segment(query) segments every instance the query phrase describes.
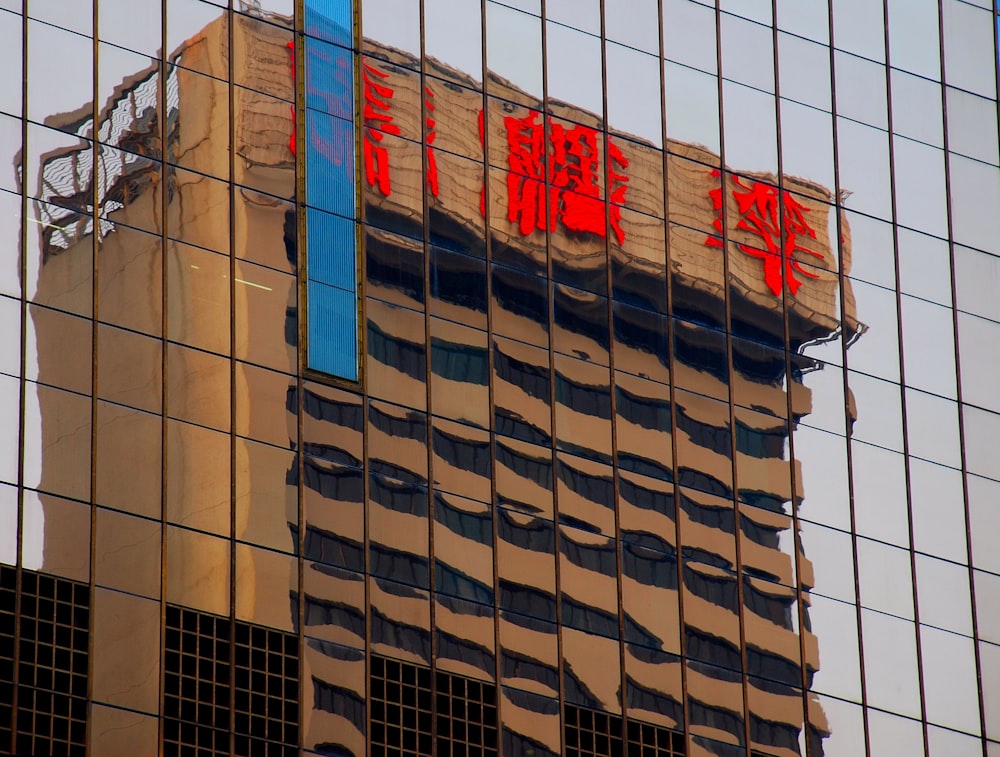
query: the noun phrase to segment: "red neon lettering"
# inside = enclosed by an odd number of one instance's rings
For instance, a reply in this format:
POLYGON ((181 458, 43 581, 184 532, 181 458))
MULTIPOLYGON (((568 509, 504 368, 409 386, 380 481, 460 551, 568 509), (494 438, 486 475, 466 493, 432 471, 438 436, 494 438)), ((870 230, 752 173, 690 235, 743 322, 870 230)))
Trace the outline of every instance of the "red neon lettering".
MULTIPOLYGON (((289 148, 292 154, 296 155, 296 140, 297 120, 294 105, 290 105, 291 121, 292 130, 289 141, 289 148)), ((291 61, 291 75, 293 87, 293 91, 295 91, 296 83, 296 66, 294 42, 290 41, 285 44, 290 53, 291 61)))
POLYGON ((544 125, 535 121, 540 114, 534 111, 524 118, 505 117, 504 122, 507 133, 508 163, 510 171, 507 177, 508 199, 508 221, 517 222, 522 235, 530 234, 536 229, 544 230, 548 229, 544 190, 545 168, 544 125))
MULTIPOLYGON (((506 117, 504 123, 507 136, 508 161, 507 192, 507 215, 509 222, 517 223, 520 234, 527 235, 536 230, 555 230, 557 220, 569 231, 606 236, 608 224, 599 182, 601 133, 594 128, 578 125, 567 127, 548 119, 549 135, 545 136, 545 121, 539 122, 540 113, 532 111, 522 118, 506 117)), ((629 165, 620 149, 609 140, 606 168, 611 191, 610 225, 620 245, 626 239, 620 223, 621 208, 626 198, 628 178, 623 172, 629 165)), ((483 142, 484 117, 482 111, 479 115, 480 138, 483 142)), ((485 216, 485 189, 481 201, 481 209, 485 216)))
POLYGON ((363 74, 365 106, 363 114, 365 125, 364 137, 365 167, 366 180, 370 186, 377 187, 384 196, 391 196, 391 181, 389 171, 388 153, 384 145, 379 144, 382 140, 384 134, 399 135, 400 130, 393 122, 393 117, 388 113, 395 90, 378 80, 387 78, 388 74, 380 71, 367 63, 363 63, 363 74))
POLYGON ((438 183, 438 174, 433 145, 436 137, 436 120, 432 117, 435 110, 433 102, 434 94, 429 86, 425 86, 425 106, 427 113, 425 120, 427 132, 426 140, 427 170, 426 184, 435 198, 439 196, 438 183))
MULTIPOLYGON (((745 185, 738 176, 732 176, 735 187, 732 192, 740 218, 735 227, 749 232, 762 240, 764 249, 758 249, 740 242, 736 246, 745 254, 762 260, 765 282, 774 296, 780 297, 786 283, 791 294, 795 295, 802 283, 797 274, 816 280, 819 276, 803 267, 794 257, 796 250, 823 260, 823 255, 798 243, 801 237, 816 238, 816 233, 806 220, 805 214, 811 212, 786 191, 780 194, 777 188, 763 182, 753 181, 750 186, 745 185)), ((709 191, 717 217, 712 226, 722 235, 723 189, 720 187, 709 191)), ((713 235, 705 239, 708 246, 722 247, 722 242, 713 235)), ((717 169, 710 172, 713 177, 721 176, 717 169)))

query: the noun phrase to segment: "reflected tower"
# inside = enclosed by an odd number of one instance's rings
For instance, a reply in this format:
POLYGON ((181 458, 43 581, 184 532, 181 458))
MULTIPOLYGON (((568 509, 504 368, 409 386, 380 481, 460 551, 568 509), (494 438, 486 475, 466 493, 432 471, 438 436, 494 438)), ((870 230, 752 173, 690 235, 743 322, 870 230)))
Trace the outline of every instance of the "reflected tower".
POLYGON ((996 12, 983 0, 946 0, 909 6, 841 0, 706 5, 699 0, 294 0, 50 3, 1 2, 0 167, 0 309, 10 327, 0 334, 0 531, 0 754, 629 757, 997 756, 1000 565, 995 556, 998 465, 989 452, 1000 425, 993 389, 1000 188, 996 94, 996 12))

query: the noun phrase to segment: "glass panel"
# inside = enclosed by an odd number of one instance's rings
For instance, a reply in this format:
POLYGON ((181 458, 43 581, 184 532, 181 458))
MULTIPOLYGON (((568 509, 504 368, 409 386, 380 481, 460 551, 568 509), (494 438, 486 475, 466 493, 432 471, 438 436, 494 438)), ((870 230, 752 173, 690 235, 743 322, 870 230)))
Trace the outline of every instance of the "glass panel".
POLYGON ((1000 411, 1000 399, 996 396, 994 380, 1000 367, 1000 356, 995 355, 991 350, 985 349, 986 345, 996 344, 995 339, 1000 338, 1000 324, 982 318, 958 313, 958 328, 960 344, 960 360, 962 383, 962 398, 964 402, 995 411, 1000 411))
POLYGON ((943 151, 914 141, 897 137, 893 139, 894 157, 894 174, 897 220, 900 224, 941 237, 947 237, 948 233, 943 151))
POLYGON ((930 144, 936 147, 943 147, 943 123, 940 84, 893 68, 890 73, 892 90, 892 103, 893 129, 895 133, 930 144))
POLYGON ((828 0, 777 0, 777 24, 779 28, 821 43, 826 44, 829 38, 829 5, 828 0))
POLYGON ((995 250, 995 241, 1000 235, 1000 218, 990 210, 1000 204, 1000 168, 968 159, 951 153, 949 159, 952 218, 954 238, 958 243, 985 250, 995 250))
POLYGON ((336 644, 309 639, 304 646, 303 668, 311 673, 309 677, 303 676, 304 688, 301 701, 310 703, 311 711, 303 713, 303 742, 307 750, 322 750, 335 737, 345 757, 362 757, 366 752, 366 719, 367 711, 366 694, 368 677, 364 652, 336 644), (335 702, 344 702, 344 707, 334 707, 335 702))
MULTIPOLYGON (((920 632, 925 704, 929 722, 974 734, 980 733, 980 724, 978 708, 978 680, 975 657, 974 640, 925 626, 921 626, 920 632)), ((964 592, 969 591, 966 583, 964 592)))
POLYGON ((218 72, 224 78, 228 78, 224 68, 227 61, 227 52, 214 59, 204 55, 208 35, 216 35, 219 40, 228 38, 228 15, 226 10, 215 5, 197 0, 172 0, 166 7, 167 59, 180 65, 209 73, 213 63, 223 70, 218 72), (202 50, 194 49, 191 55, 186 54, 189 49, 198 47, 200 41, 202 50))
POLYGON ((227 540, 173 526, 167 526, 166 575, 167 601, 221 615, 228 614, 230 593, 230 546, 227 540))
POLYGON ((966 522, 961 472, 912 457, 908 459, 910 476, 910 501, 913 529, 913 545, 915 550, 961 563, 968 563, 968 551, 966 543, 966 522))
POLYGON ((142 0, 138 3, 131 0, 102 0, 98 7, 97 31, 102 40, 146 54, 152 57, 161 57, 161 4, 155 0, 142 0))
POLYGON ((697 68, 713 74, 717 72, 716 41, 716 24, 713 9, 691 0, 663 0, 662 24, 664 41, 663 57, 670 61, 697 68))
POLYGON ((858 652, 858 624, 857 611, 853 604, 848 604, 813 595, 809 601, 808 617, 819 644, 819 669, 813 681, 812 690, 857 702, 861 700, 861 659, 858 652))
POLYGON ((96 485, 96 501, 107 506, 149 517, 161 518, 161 452, 162 418, 100 401, 97 410, 96 485))
POLYGON ((662 146, 662 124, 660 110, 660 83, 659 58, 637 51, 625 46, 609 42, 606 47, 607 59, 607 120, 609 128, 627 135, 637 137, 658 147, 662 146))
MULTIPOLYGON (((419 56, 421 47, 420 38, 420 5, 404 0, 375 0, 363 3, 362 33, 365 39, 378 44, 365 44, 366 50, 371 50, 383 46, 397 49, 414 56, 419 56)), ((335 20, 347 25, 349 18, 344 17, 342 9, 335 20)), ((346 37, 336 41, 346 45, 346 37)))
POLYGON ((944 61, 945 77, 948 84, 991 98, 996 97, 996 75, 992 15, 985 10, 978 9, 958 0, 943 0, 944 61))
POLYGON ((940 80, 938 11, 936 3, 926 2, 914 3, 903 0, 888 0, 889 56, 893 67, 901 68, 931 79, 940 80))
MULTIPOLYGON (((368 299, 367 307, 367 341, 368 358, 366 366, 369 392, 374 396, 420 409, 426 409, 427 361, 423 315, 368 299)), ((330 318, 330 324, 342 323, 343 319, 330 318)))
POLYGON ((599 125, 603 122, 602 49, 600 38, 550 21, 546 25, 548 92, 550 98, 558 102, 555 112, 577 120, 589 119, 587 113, 578 113, 577 109, 588 112, 594 116, 593 125, 599 125))
MULTIPOLYGON (((47 124, 63 130, 84 135, 92 134, 93 126, 90 109, 93 89, 93 39, 69 32, 57 27, 29 20, 27 31, 28 36, 27 87, 28 100, 27 115, 34 122, 47 124), (51 55, 52 50, 59 50, 59 56, 51 55)), ((65 10, 62 3, 47 2, 48 8, 43 5, 45 15, 55 14, 54 23, 62 25, 72 23, 77 12, 65 10)), ((87 26, 85 33, 89 34, 92 21, 91 9, 87 8, 81 22, 87 26)))
POLYGON ((297 603, 289 601, 290 596, 298 596, 298 563, 294 557, 281 553, 237 543, 236 548, 235 586, 236 618, 260 625, 291 631, 298 626, 297 603))
POLYGON ((428 0, 423 6, 424 22, 424 54, 443 63, 448 67, 468 75, 477 84, 482 81, 482 13, 479 5, 475 3, 449 3, 445 0, 428 0))
POLYGON ((913 577, 911 572, 910 551, 860 537, 857 541, 857 553, 861 606, 899 616, 910 620, 914 618, 913 601, 913 577))
POLYGON ((92 642, 93 647, 92 692, 93 699, 148 712, 156 712, 158 708, 158 684, 160 661, 160 606, 158 602, 106 589, 96 589, 94 593, 92 642))
POLYGON ((235 511, 236 515, 236 538, 274 549, 291 552, 298 548, 295 542, 298 520, 297 489, 285 483, 296 471, 296 459, 292 452, 237 438, 235 445, 236 481, 235 511))
POLYGON ((230 447, 228 435, 177 421, 168 421, 166 458, 170 461, 166 483, 166 518, 172 522, 226 536, 230 533, 230 447))
POLYGON ((94 703, 90 712, 90 748, 98 753, 117 754, 127 753, 139 757, 155 757, 159 751, 158 718, 154 716, 143 715, 134 711, 112 708, 94 703))
POLYGON ((862 610, 865 679, 868 701, 871 705, 891 710, 912 717, 920 717, 920 709, 915 629, 913 622, 869 610, 862 610))
POLYGON ((884 37, 884 19, 882 6, 865 0, 831 0, 833 12, 833 37, 838 48, 881 62, 885 60, 884 37))
POLYGON ((872 754, 878 753, 884 750, 893 751, 900 748, 905 749, 907 754, 912 754, 920 757, 924 755, 923 735, 921 725, 919 721, 871 709, 868 710, 869 744, 872 754))
POLYGON ((25 388, 23 483, 28 486, 82 501, 88 501, 90 488, 91 422, 90 398, 28 382, 25 388))
POLYGON ((904 457, 900 454, 875 446, 854 441, 851 445, 856 529, 858 533, 901 546, 909 546, 904 457))
POLYGON ((484 428, 489 428, 489 372, 487 336, 485 332, 461 326, 437 319, 431 319, 432 407, 435 413, 456 420, 472 423, 484 428))
POLYGON ((887 134, 878 129, 838 117, 837 121, 840 177, 842 187, 852 193, 845 203, 849 208, 884 219, 891 218, 889 160, 887 134))
POLYGON ((161 341, 124 330, 102 325, 98 331, 98 363, 97 392, 102 399, 160 414, 163 388, 162 377, 163 345, 161 341))
POLYGON ((22 507, 22 562, 24 569, 39 570, 87 583, 90 576, 90 561, 87 555, 91 532, 91 513, 88 505, 39 492, 24 491, 22 507))
POLYGON ((502 508, 496 511, 498 540, 496 547, 497 553, 498 579, 500 594, 498 604, 506 617, 509 611, 527 616, 521 623, 536 629, 538 620, 554 623, 556 619, 555 548, 554 523, 526 514, 502 508))
MULTIPOLYGON (((944 240, 917 233, 903 228, 898 228, 900 291, 950 307, 952 298, 950 253, 948 245, 944 240)), ((962 268, 957 259, 962 257, 961 252, 956 252, 956 279, 961 277, 962 268)), ((905 333, 906 314, 904 312, 904 343, 907 337, 905 333)), ((909 298, 903 297, 903 303, 907 302, 909 298)), ((905 359, 909 359, 909 354, 904 354, 905 359)))
POLYGON ((308 366, 317 370, 354 381, 359 377, 357 346, 358 333, 357 324, 357 299, 355 293, 310 280, 308 287, 308 366))
POLYGON ((993 100, 983 98, 949 87, 947 93, 949 149, 975 159, 994 164, 999 163, 998 145, 997 111, 993 100))
MULTIPOLYGON (((714 76, 668 61, 664 61, 664 73, 668 138, 681 142, 701 145, 716 154, 720 151, 719 98, 714 76)), ((677 150, 680 146, 668 144, 668 148, 677 150)), ((717 162, 717 158, 704 157, 717 162)))
POLYGON ((541 20, 536 17, 488 0, 486 7, 487 39, 487 64, 490 72, 498 77, 490 80, 490 92, 528 105, 536 104, 542 97, 542 65, 541 20), (501 84, 501 80, 505 80, 510 84, 501 84))
POLYGON ((166 362, 168 389, 167 413, 172 417, 224 431, 229 431, 231 418, 230 405, 231 385, 230 362, 225 358, 178 345, 168 344, 166 362))
POLYGON ((278 370, 293 373, 297 365, 297 290, 295 278, 248 262, 238 261, 235 267, 234 290, 234 302, 236 314, 234 351, 237 358, 278 370))
POLYGON ((653 55, 659 55, 658 13, 656 0, 623 0, 613 6, 605 5, 605 32, 608 39, 653 55))
MULTIPOLYGON (((723 77, 772 94, 775 90, 773 41, 772 30, 767 27, 724 12, 721 16, 720 37, 720 46, 722 50, 723 77)), ((741 8, 739 12, 746 12, 741 8)))
POLYGON ((487 431, 435 418, 433 423, 432 438, 434 484, 439 491, 449 492, 480 501, 490 501, 490 480, 492 476, 492 468, 490 456, 490 439, 487 431))
POLYGON ((776 105, 774 95, 726 80, 723 83, 726 163, 741 171, 756 171, 773 174, 777 174, 777 158, 776 105))
POLYGON ((94 538, 94 581, 100 585, 158 599, 160 595, 160 542, 161 526, 157 521, 138 518, 101 507, 97 511, 97 527, 94 538))
POLYGON ((780 31, 778 38, 780 66, 779 71, 781 96, 828 112, 832 110, 830 89, 821 84, 830 80, 830 58, 828 49, 823 46, 780 31))

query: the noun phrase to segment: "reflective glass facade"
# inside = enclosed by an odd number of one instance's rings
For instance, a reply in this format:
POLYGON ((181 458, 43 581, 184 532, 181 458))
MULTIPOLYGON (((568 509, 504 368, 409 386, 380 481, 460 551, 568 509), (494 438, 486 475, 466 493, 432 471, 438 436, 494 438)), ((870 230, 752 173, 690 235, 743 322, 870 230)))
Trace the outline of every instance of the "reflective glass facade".
POLYGON ((0 0, 0 310, 0 755, 657 756, 1000 757, 1000 406, 994 388, 1000 350, 1000 152, 997 121, 997 9, 985 0, 244 0, 227 7, 202 0, 0 0))

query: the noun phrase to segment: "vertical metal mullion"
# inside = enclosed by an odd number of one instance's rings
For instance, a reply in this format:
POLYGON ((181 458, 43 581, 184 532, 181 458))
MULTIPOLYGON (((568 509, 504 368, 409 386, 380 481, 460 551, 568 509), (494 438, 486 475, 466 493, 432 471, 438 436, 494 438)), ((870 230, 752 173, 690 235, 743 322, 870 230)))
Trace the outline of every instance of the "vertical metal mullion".
MULTIPOLYGON (((366 354, 366 297, 362 288, 366 282, 365 225, 366 209, 363 190, 361 160, 364 127, 362 86, 363 58, 363 0, 353 0, 352 17, 352 57, 354 64, 354 104, 355 174, 355 222, 356 256, 358 268, 358 333, 363 336, 359 339, 359 376, 361 380, 362 436, 363 540, 364 585, 365 659, 366 682, 365 737, 369 753, 371 745, 371 699, 370 695, 371 669, 372 595, 371 584, 374 579, 371 570, 371 519, 370 512, 371 494, 369 437, 368 428, 370 408, 370 401, 363 371, 366 354)), ((303 160, 304 172, 308 171, 307 163, 303 160)), ((299 144, 307 142, 304 138, 299 144)))
POLYGON ((236 338, 236 241, 234 232, 236 219, 235 208, 235 99, 234 62, 236 37, 235 27, 239 20, 235 0, 229 0, 227 32, 228 38, 227 74, 228 144, 229 282, 229 398, 230 426, 228 430, 230 450, 229 464, 230 474, 229 511, 229 560, 230 568, 229 591, 229 679, 230 725, 229 743, 232 755, 237 757, 236 742, 236 633, 238 593, 236 583, 238 579, 236 515, 237 500, 236 427, 236 358, 235 354, 236 338))
POLYGON ((547 13, 546 0, 540 0, 541 8, 542 84, 543 176, 542 190, 545 197, 546 280, 545 285, 546 294, 550 397, 550 436, 552 468, 553 528, 556 628, 560 725, 559 730, 560 745, 564 746, 565 699, 562 606, 561 598, 562 590, 560 562, 560 548, 561 538, 559 514, 558 475, 559 468, 556 409, 557 405, 555 350, 553 341, 554 327, 553 267, 551 249, 551 205, 549 198, 550 163, 549 136, 550 118, 549 114, 547 36, 547 13))
POLYGON ((482 113, 482 144, 484 231, 486 274, 487 362, 488 370, 490 447, 492 471, 491 483, 492 549, 493 572, 494 661, 497 740, 497 754, 501 753, 502 735, 503 684, 503 649, 501 631, 499 544, 499 502, 497 494, 496 473, 497 469, 496 454, 497 443, 495 386, 496 376, 492 298, 492 269, 491 200, 489 146, 489 97, 487 91, 487 77, 488 65, 486 41, 487 37, 487 0, 480 0, 481 19, 482 113))
POLYGON ((915 647, 917 660, 918 687, 922 724, 921 730, 924 754, 929 754, 929 748, 926 722, 927 718, 920 619, 917 585, 916 560, 910 490, 911 490, 905 367, 903 341, 903 321, 897 220, 896 181, 892 100, 892 88, 888 0, 882 0, 883 10, 883 42, 885 50, 885 70, 888 153, 890 176, 890 205, 894 260, 894 289, 897 324, 896 333, 898 352, 899 385, 902 438, 902 452, 904 460, 904 480, 907 497, 907 535, 909 543, 907 547, 911 579, 911 597, 913 605, 915 647))
POLYGON ((721 165, 720 182, 722 197, 723 266, 724 270, 723 294, 724 298, 726 331, 725 335, 727 368, 730 379, 728 404, 732 482, 732 504, 734 516, 735 576, 737 592, 740 653, 742 669, 740 673, 743 698, 743 728, 745 747, 749 751, 751 742, 749 708, 748 667, 744 618, 744 599, 742 557, 739 535, 739 495, 738 454, 736 439, 736 423, 732 388, 733 364, 733 352, 732 305, 730 293, 730 251, 728 213, 731 203, 727 191, 727 170, 725 142, 725 114, 722 44, 722 13, 720 0, 716 0, 716 16, 718 87, 720 131, 720 161, 721 165))
MULTIPOLYGON (((966 538, 972 630, 972 642, 978 685, 978 707, 982 742, 988 737, 986 714, 983 692, 983 671, 979 640, 979 631, 973 558, 973 546, 968 479, 961 364, 958 316, 958 305, 953 213, 952 209, 949 141, 948 130, 947 86, 946 79, 944 14, 943 3, 938 5, 939 57, 941 65, 941 79, 942 133, 945 168, 946 219, 948 235, 954 356, 956 375, 956 407, 958 418, 960 461, 962 473, 963 508, 966 522, 966 538)), ((997 64, 1000 47, 999 6, 995 5, 991 12, 992 31, 994 40, 993 61, 997 64)))
MULTIPOLYGON (((674 347, 675 331, 670 241, 671 237, 670 219, 669 164, 669 139, 665 65, 664 0, 657 0, 660 24, 659 39, 660 49, 661 117, 664 217, 665 281, 667 308, 668 372, 668 393, 670 406, 671 464, 674 513, 674 527, 678 615, 678 648, 680 653, 682 728, 686 753, 690 751, 687 747, 691 722, 687 680, 688 674, 686 659, 686 624, 684 610, 684 572, 681 551, 680 501, 681 497, 680 486, 677 474, 678 468, 676 398, 676 379, 674 347)), ((718 39, 716 31, 716 54, 718 58, 718 39)))
POLYGON ((613 267, 611 257, 611 238, 612 234, 611 215, 610 153, 611 137, 608 101, 608 41, 606 31, 607 0, 599 0, 601 43, 603 130, 601 167, 604 186, 604 236, 607 297, 607 325, 609 336, 608 359, 609 383, 609 399, 611 411, 611 442, 612 476, 614 495, 614 530, 613 539, 615 549, 619 663, 621 708, 621 736, 623 753, 627 745, 628 697, 625 645, 625 616, 623 590, 623 544, 621 536, 620 509, 620 481, 618 463, 617 412, 615 371, 614 300, 613 267))
POLYGON ((166 489, 168 476, 168 353, 167 349, 168 327, 168 229, 169 193, 172 171, 168 166, 169 140, 169 107, 167 92, 170 70, 168 43, 168 0, 161 0, 161 43, 157 95, 159 114, 160 148, 160 273, 160 308, 161 312, 160 335, 161 348, 160 447, 160 597, 159 629, 160 637, 158 697, 159 701, 158 734, 158 746, 162 753, 165 737, 165 720, 164 713, 166 678, 166 628, 168 557, 168 521, 166 489))
MULTIPOLYGON (((870 731, 867 715, 867 690, 865 676, 863 633, 863 621, 860 603, 860 580, 857 568, 858 560, 858 541, 856 523, 853 472, 853 455, 849 434, 849 419, 851 390, 848 378, 847 345, 842 335, 841 342, 841 376, 844 395, 845 433, 844 440, 846 457, 852 553, 854 575, 855 611, 859 658, 859 679, 864 742, 867 754, 870 747, 870 731)), ((840 183, 839 140, 836 77, 835 18, 834 6, 831 1, 828 12, 829 24, 829 52, 832 136, 837 234, 837 240, 844 240, 847 225, 842 204, 844 199, 840 183)), ((844 271, 842 248, 838 270, 840 289, 840 323, 846 322, 847 308, 844 293, 850 285, 849 279, 844 271)))
POLYGON ((296 566, 298 603, 295 624, 297 640, 299 686, 298 747, 301 752, 307 748, 304 709, 311 700, 309 686, 305 680, 307 648, 305 637, 306 604, 308 599, 305 583, 305 555, 307 523, 305 513, 304 483, 305 479, 304 427, 305 385, 303 374, 307 366, 301 339, 303 328, 308 321, 303 309, 305 300, 303 294, 307 278, 301 275, 305 253, 304 216, 304 194, 302 185, 304 157, 303 151, 305 127, 301 109, 304 103, 303 83, 305 74, 304 59, 305 0, 295 0, 293 11, 292 57, 294 69, 292 94, 296 147, 293 159, 295 193, 293 199, 296 236, 295 240, 297 285, 296 296, 297 331, 300 335, 300 347, 296 350, 295 403, 295 425, 296 441, 294 462, 296 474, 296 500, 297 532, 296 566))
MULTIPOLYGON (((97 517, 96 474, 98 412, 98 365, 97 361, 99 332, 98 325, 98 250, 100 243, 100 191, 99 172, 100 160, 98 91, 99 87, 99 3, 95 0, 92 9, 92 96, 91 111, 93 140, 90 148, 93 158, 91 180, 91 219, 92 227, 91 250, 91 325, 90 448, 89 482, 90 530, 88 562, 90 610, 88 614, 88 661, 87 694, 88 702, 93 700, 93 675, 89 674, 94 667, 95 654, 96 604, 96 557, 97 517)), ((88 717, 85 728, 85 742, 88 749, 93 735, 92 719, 88 717)))
POLYGON ((19 241, 21 252, 19 264, 20 282, 20 357, 18 383, 18 457, 16 474, 17 530, 15 545, 15 600, 13 666, 11 713, 10 754, 16 754, 17 750, 20 648, 23 567, 24 515, 24 483, 23 479, 26 387, 24 378, 26 362, 27 279, 28 223, 27 176, 28 118, 29 46, 27 0, 21 1, 22 46, 21 149, 19 155, 19 168, 21 177, 19 202, 21 214, 19 241))
MULTIPOLYGON (((436 694, 438 665, 437 655, 438 637, 436 630, 435 528, 436 519, 433 440, 434 434, 433 395, 432 388, 433 372, 431 348, 431 323, 429 282, 430 278, 430 257, 429 202, 427 189, 428 163, 426 121, 428 113, 426 96, 427 78, 425 52, 425 37, 426 25, 424 0, 417 0, 419 15, 419 48, 418 95, 420 104, 419 115, 419 145, 422 171, 420 184, 422 219, 422 237, 423 265, 422 272, 424 295, 425 394, 427 426, 426 448, 427 452, 427 515, 428 539, 427 548, 429 611, 429 629, 431 649, 430 671, 431 691, 436 694)), ((432 751, 436 752, 439 714, 437 696, 431 696, 431 731, 432 751)))
MULTIPOLYGON (((786 425, 786 434, 789 450, 789 480, 791 499, 790 511, 793 542, 793 589, 796 600, 796 617, 798 625, 799 668, 802 706, 802 737, 805 742, 806 754, 810 757, 820 757, 813 754, 809 732, 809 682, 806 670, 807 652, 804 633, 807 626, 806 599, 809 593, 803 590, 801 562, 805 557, 801 536, 797 497, 799 478, 795 467, 794 408, 794 390, 791 341, 790 309, 792 305, 792 297, 787 286, 782 286, 783 353, 785 377, 786 425)), ((785 198, 785 177, 783 164, 782 139, 778 4, 776 0, 772 0, 773 25, 772 30, 776 120, 778 141, 777 158, 778 162, 777 181, 779 201, 780 247, 784 252, 787 233, 784 208, 785 198)), ((787 263, 782 252, 782 282, 785 277, 787 263)), ((837 212, 835 204, 831 210, 837 212)))

